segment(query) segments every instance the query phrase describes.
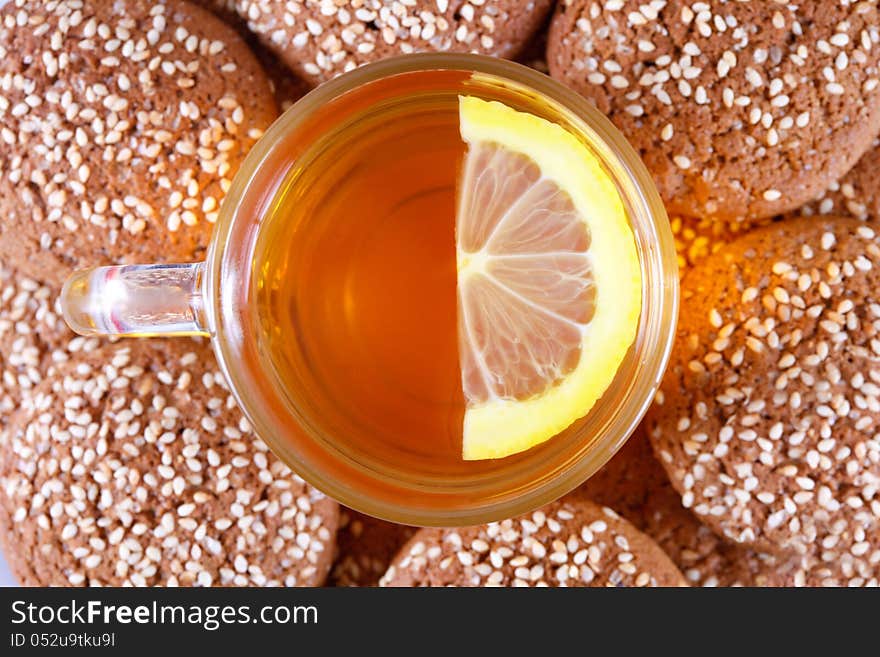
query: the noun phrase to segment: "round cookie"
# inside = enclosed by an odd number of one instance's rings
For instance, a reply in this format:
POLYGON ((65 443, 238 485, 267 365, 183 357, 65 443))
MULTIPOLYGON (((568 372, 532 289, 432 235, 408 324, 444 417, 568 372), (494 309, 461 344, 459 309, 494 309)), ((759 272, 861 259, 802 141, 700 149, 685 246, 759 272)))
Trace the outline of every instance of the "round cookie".
MULTIPOLYGON (((645 431, 640 427, 614 458, 578 489, 577 493, 613 509, 654 540, 666 552, 692 585, 705 587, 728 586, 770 587, 789 586, 818 586, 828 583, 830 576, 836 584, 849 582, 842 569, 833 570, 829 575, 817 567, 810 566, 818 561, 813 557, 782 557, 762 553, 724 541, 681 505, 681 498, 671 485, 665 471, 655 457, 645 431)), ((871 574, 876 582, 879 564, 871 574)))
POLYGON ((321 585, 330 569, 339 507, 288 470, 252 432, 233 400, 207 344, 182 340, 126 341, 96 349, 59 367, 26 401, 0 445, 0 540, 13 571, 23 585, 321 585))
POLYGON ((328 582, 334 586, 355 587, 376 586, 380 578, 387 570, 393 558, 418 529, 414 527, 387 522, 346 508, 341 508, 340 528, 337 535, 337 556, 328 582))
POLYGON ((717 251, 713 257, 687 272, 682 283, 682 312, 672 358, 648 421, 653 446, 685 506, 726 539, 767 552, 807 554, 819 544, 839 560, 852 558, 870 563, 880 559, 880 545, 872 545, 866 538, 880 526, 880 388, 880 369, 875 366, 880 348, 880 306, 875 295, 880 286, 880 238, 869 226, 852 219, 811 219, 786 220, 752 232, 717 251))
POLYGON ((64 323, 57 301, 59 290, 34 280, 0 263, 0 427, 5 426, 11 415, 55 367, 68 360, 71 355, 92 350, 98 345, 98 339, 75 336, 64 323))
POLYGON ((282 58, 296 75, 314 85, 369 62, 401 54, 438 51, 471 52, 510 58, 517 56, 542 26, 553 4, 552 0, 488 0, 479 3, 462 0, 413 0, 407 3, 394 0, 367 0, 357 3, 319 3, 301 0, 236 0, 236 9, 265 45, 282 58))
POLYGON ((666 554, 649 538, 609 509, 571 495, 525 516, 486 525, 456 529, 420 529, 401 550, 379 584, 385 586, 684 586, 686 581, 666 554))
POLYGON ((210 13, 181 0, 107 2, 99 0, 44 2, 17 0, 2 8, 0 31, 0 139, 4 140, 0 155, 0 257, 27 274, 57 285, 75 268, 119 262, 190 261, 202 259, 219 206, 233 176, 250 147, 278 114, 265 73, 236 32, 210 13))
MULTIPOLYGON (((866 556, 857 556, 835 549, 833 545, 828 550, 816 549, 804 555, 780 555, 765 553, 723 541, 708 527, 699 522, 690 512, 681 506, 681 498, 668 483, 663 491, 654 491, 657 497, 652 498, 647 506, 646 527, 639 527, 663 548, 685 575, 691 584, 707 587, 727 586, 768 587, 875 587, 880 585, 880 563, 877 550, 873 547, 866 556)), ((873 532, 866 536, 866 541, 870 546, 880 546, 880 534, 873 532)), ((833 544, 833 538, 827 542, 833 544)))
POLYGON ((803 206, 799 211, 804 216, 827 215, 850 216, 861 220, 872 221, 880 221, 880 195, 877 190, 880 186, 880 140, 875 139, 870 148, 859 160, 854 167, 839 180, 834 182, 819 198, 803 206))
POLYGON ((880 20, 875 3, 795 1, 771 4, 755 1, 708 0, 697 4, 683 0, 656 1, 616 0, 601 3, 590 0, 559 1, 549 36, 548 59, 551 75, 591 99, 629 139, 644 159, 670 212, 687 216, 759 219, 789 211, 814 198, 854 164, 880 130, 880 91, 878 83, 880 20))

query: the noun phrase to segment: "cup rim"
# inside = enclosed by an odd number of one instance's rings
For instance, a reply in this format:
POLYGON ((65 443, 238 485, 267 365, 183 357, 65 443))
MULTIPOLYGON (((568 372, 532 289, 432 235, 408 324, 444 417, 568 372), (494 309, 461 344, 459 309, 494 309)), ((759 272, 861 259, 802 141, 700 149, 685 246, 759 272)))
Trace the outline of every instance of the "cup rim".
POLYGON ((311 485, 345 505, 374 516, 401 523, 424 526, 465 526, 518 515, 553 501, 577 487, 610 460, 637 427, 651 403, 669 359, 674 337, 679 305, 677 259, 672 234, 661 199, 643 162, 621 133, 588 100, 547 76, 520 64, 483 55, 442 53, 401 55, 368 64, 321 85, 303 97, 274 122, 245 158, 222 204, 207 255, 204 291, 209 331, 219 365, 254 432, 288 466, 311 485), (363 85, 388 76, 426 70, 450 70, 475 71, 514 81, 559 104, 586 124, 611 151, 640 197, 633 199, 652 218, 656 234, 650 246, 663 274, 658 283, 662 285, 659 311, 662 316, 654 319, 657 343, 639 366, 645 373, 634 382, 625 401, 638 400, 624 422, 615 417, 616 432, 578 458, 574 464, 545 483, 509 501, 487 503, 477 509, 443 510, 414 510, 365 497, 363 493, 341 484, 327 473, 311 470, 257 412, 250 396, 252 377, 243 368, 236 347, 244 339, 240 323, 229 317, 224 278, 236 273, 228 242, 231 231, 240 215, 237 211, 258 172, 278 140, 321 108, 325 103, 363 85))

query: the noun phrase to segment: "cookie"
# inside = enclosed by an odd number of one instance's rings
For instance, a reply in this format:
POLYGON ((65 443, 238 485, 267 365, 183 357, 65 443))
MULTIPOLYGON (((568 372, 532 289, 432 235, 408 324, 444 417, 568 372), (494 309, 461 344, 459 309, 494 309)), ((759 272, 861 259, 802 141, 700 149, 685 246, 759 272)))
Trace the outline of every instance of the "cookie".
MULTIPOLYGON (((724 541, 681 505, 681 498, 671 485, 663 468, 655 457, 645 431, 640 427, 619 452, 597 473, 581 486, 577 493, 613 509, 654 540, 666 552, 692 585, 705 587, 730 586, 761 587, 843 585, 855 583, 840 567, 824 568, 817 557, 781 556, 762 553, 724 541)), ((880 564, 862 581, 877 581, 880 564)))
POLYGON ((791 210, 812 199, 855 164, 880 129, 880 90, 878 84, 880 25, 876 3, 795 1, 783 3, 717 0, 695 3, 684 0, 655 1, 631 0, 563 0, 558 3, 549 36, 548 59, 551 75, 584 95, 612 120, 641 154, 672 214, 697 217, 762 219, 791 210))
POLYGON ((16 577, 26 585, 320 585, 330 569, 338 517, 337 505, 297 477, 256 438, 234 402, 207 344, 183 340, 126 341, 96 349, 59 367, 25 403, 0 444, 0 541, 16 577))
POLYGON ((880 221, 880 195, 877 190, 880 185, 880 140, 875 139, 870 148, 859 160, 854 167, 839 180, 834 182, 820 197, 800 208, 799 212, 804 215, 829 215, 848 216, 867 221, 880 221))
POLYGON ((181 0, 107 2, 102 0, 44 2, 16 0, 2 8, 0 32, 0 139, 4 140, 0 155, 0 258, 28 275, 57 286, 75 268, 119 262, 188 261, 202 260, 221 201, 243 157, 278 113, 266 76, 252 54, 233 29, 208 12, 181 0))
POLYGON ((779 222, 742 236, 687 273, 682 282, 682 312, 671 361, 648 419, 652 444, 685 506, 727 540, 766 552, 806 554, 819 545, 839 561, 852 559, 875 565, 880 557, 880 545, 866 539, 880 524, 880 369, 875 365, 880 348, 880 237, 867 225, 856 220, 807 218, 779 222))
POLYGON ((97 347, 98 340, 75 336, 64 323, 58 304, 58 288, 44 284, 0 263, 0 427, 5 426, 12 414, 54 368, 68 360, 72 355, 87 352, 97 347))
POLYGON ((335 586, 354 587, 376 586, 380 578, 387 570, 394 556, 416 531, 414 527, 387 522, 346 508, 342 508, 339 530, 337 536, 337 556, 328 582, 335 586))
POLYGON ((456 529, 423 529, 418 531, 400 551, 379 584, 385 586, 683 586, 686 581, 666 554, 650 539, 611 510, 578 497, 568 497, 553 503, 534 513, 487 525, 456 529))
POLYGON ((416 52, 474 52, 508 58, 516 57, 542 26, 552 7, 552 0, 488 0, 479 3, 460 0, 412 0, 406 3, 395 0, 366 0, 356 3, 321 3, 299 0, 236 0, 236 9, 265 45, 279 56, 297 76, 314 85, 367 63, 392 56, 416 52))

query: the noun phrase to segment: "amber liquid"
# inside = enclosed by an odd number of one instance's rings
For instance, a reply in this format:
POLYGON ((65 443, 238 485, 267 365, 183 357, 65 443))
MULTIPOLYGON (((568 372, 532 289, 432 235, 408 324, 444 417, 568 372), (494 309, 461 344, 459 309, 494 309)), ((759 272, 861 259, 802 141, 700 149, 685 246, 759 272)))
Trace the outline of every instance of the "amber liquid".
POLYGON ((454 229, 457 174, 466 149, 458 133, 457 106, 414 112, 358 130, 342 147, 329 149, 312 164, 307 203, 291 193, 281 200, 275 211, 302 230, 278 230, 266 254, 265 305, 276 336, 272 343, 276 360, 293 372, 307 366, 309 377, 301 383, 314 387, 327 407, 318 409, 324 420, 333 415, 359 450, 393 459, 427 459, 440 465, 461 462, 461 426, 464 409, 456 338, 456 259, 454 229))
MULTIPOLYGON (((352 460, 388 477, 426 483, 456 479, 496 480, 505 468, 525 462, 536 449, 495 461, 463 461, 461 451, 464 402, 458 355, 455 226, 457 183, 467 148, 459 133, 458 93, 452 80, 412 95, 404 93, 413 76, 400 81, 399 98, 339 119, 341 123, 304 152, 297 152, 297 163, 278 192, 261 227, 255 258, 255 301, 264 344, 277 382, 304 427, 352 460)), ((331 107, 323 118, 325 126, 334 124, 331 107)), ((290 143, 291 152, 302 148, 302 144, 290 143)))

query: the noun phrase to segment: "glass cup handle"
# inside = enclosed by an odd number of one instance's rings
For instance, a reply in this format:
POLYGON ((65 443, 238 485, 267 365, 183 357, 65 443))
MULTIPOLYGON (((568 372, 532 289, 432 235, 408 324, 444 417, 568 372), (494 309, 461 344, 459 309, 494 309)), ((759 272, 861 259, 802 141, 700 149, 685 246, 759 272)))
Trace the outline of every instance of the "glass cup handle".
POLYGON ((61 294, 61 306, 64 318, 72 330, 81 335, 90 336, 118 336, 141 337, 157 336, 208 335, 203 287, 205 263, 186 264, 106 266, 75 272, 66 281, 61 294))

